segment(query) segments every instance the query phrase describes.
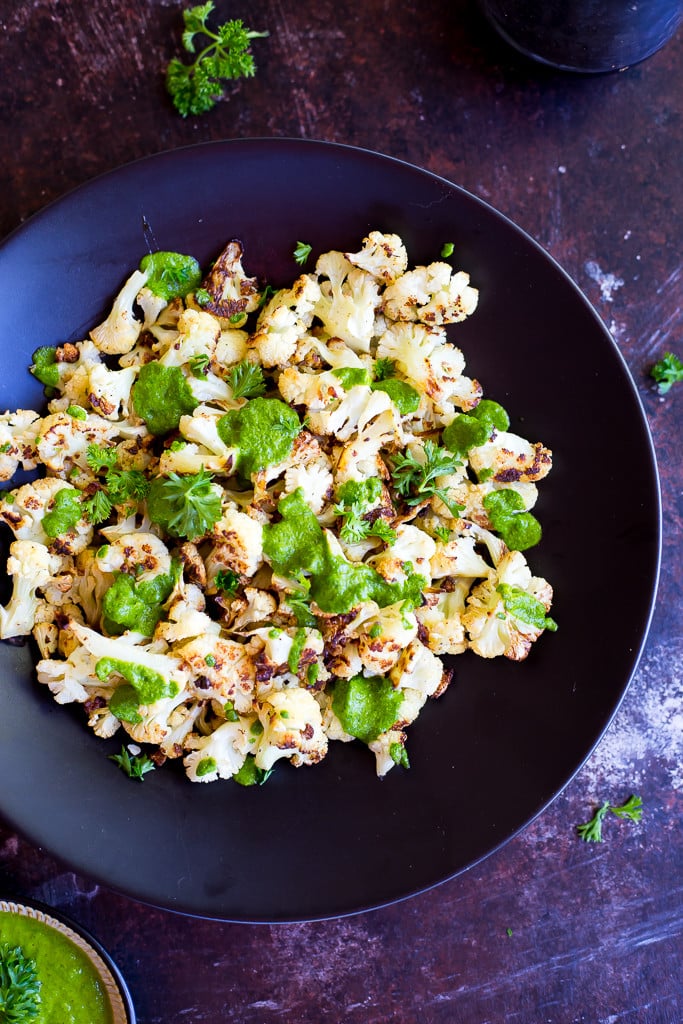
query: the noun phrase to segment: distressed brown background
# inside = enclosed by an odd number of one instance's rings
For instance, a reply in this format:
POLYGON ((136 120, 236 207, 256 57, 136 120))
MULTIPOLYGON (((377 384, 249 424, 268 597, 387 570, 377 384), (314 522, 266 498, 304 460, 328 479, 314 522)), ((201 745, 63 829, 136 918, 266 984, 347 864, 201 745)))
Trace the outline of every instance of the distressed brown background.
MULTIPOLYGON (((683 356, 681 341, 681 102, 683 51, 681 33, 648 61, 625 72, 587 78, 548 71, 517 58, 484 24, 473 3, 322 0, 217 2, 218 13, 271 33, 253 46, 259 68, 256 78, 235 84, 225 102, 206 116, 181 120, 165 97, 162 70, 179 45, 181 3, 173 1, 0 0, 0 238, 65 191, 130 159, 197 141, 232 137, 287 136, 323 139, 368 147, 428 168, 492 203, 536 238, 567 269, 600 313, 630 366, 649 417, 660 464, 665 526, 662 573, 657 608, 643 659, 620 711, 592 757, 555 803, 517 838, 466 875, 397 906, 330 923, 254 927, 189 920, 142 906, 91 884, 0 827, 0 891, 24 892, 62 909, 92 930, 111 951, 129 982, 141 1024, 180 1022, 399 1024, 500 1024, 680 1024, 683 1014, 680 974, 683 951, 681 807, 683 768, 680 457, 683 386, 660 399, 648 377, 649 366, 669 348, 683 356), (581 844, 573 830, 603 798, 619 802, 636 790, 647 809, 640 825, 612 821, 603 845, 581 844)), ((616 437, 596 440, 596 457, 607 461, 616 437)), ((600 608, 587 613, 587 629, 600 633, 600 608)), ((582 410, 580 378, 576 382, 578 416, 582 410)))

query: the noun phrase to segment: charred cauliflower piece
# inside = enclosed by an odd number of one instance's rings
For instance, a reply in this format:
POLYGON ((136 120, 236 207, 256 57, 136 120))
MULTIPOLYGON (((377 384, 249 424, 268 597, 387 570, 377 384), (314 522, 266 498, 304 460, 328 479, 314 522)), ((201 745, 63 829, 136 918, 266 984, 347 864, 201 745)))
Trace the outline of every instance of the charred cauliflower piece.
POLYGON ((203 279, 201 287, 208 296, 208 301, 202 300, 202 309, 223 321, 227 321, 224 326, 233 325, 258 307, 259 295, 258 285, 255 278, 249 278, 245 273, 242 265, 243 247, 239 240, 231 240, 216 260, 209 274, 203 279))

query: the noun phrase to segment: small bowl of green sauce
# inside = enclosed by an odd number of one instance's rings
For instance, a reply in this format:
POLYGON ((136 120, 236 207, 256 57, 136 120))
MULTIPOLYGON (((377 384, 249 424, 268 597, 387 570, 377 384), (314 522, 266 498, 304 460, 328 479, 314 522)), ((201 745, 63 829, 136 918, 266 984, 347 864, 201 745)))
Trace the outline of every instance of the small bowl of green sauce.
POLYGON ((121 974, 109 955, 94 937, 74 922, 49 907, 34 901, 22 902, 0 899, 0 1019, 16 1020, 17 1024, 135 1024, 136 1018, 130 995, 121 974))

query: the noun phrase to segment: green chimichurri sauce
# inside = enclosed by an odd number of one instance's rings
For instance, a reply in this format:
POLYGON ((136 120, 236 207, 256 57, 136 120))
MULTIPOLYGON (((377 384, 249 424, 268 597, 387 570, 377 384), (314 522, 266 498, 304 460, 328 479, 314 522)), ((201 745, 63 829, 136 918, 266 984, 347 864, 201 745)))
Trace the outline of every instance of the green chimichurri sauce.
POLYGON ((41 982, 41 1010, 34 1024, 114 1024, 110 1001, 95 969, 86 956, 71 940, 37 919, 3 911, 0 915, 0 941, 13 947, 20 946, 26 956, 35 960, 38 977, 41 982))

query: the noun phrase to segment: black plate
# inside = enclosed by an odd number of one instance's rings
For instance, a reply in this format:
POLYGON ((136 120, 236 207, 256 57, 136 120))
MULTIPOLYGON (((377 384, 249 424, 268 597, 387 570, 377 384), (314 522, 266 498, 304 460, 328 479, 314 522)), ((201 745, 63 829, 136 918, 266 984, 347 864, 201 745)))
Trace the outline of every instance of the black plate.
POLYGON ((455 659, 455 681, 441 701, 431 701, 409 733, 410 771, 398 770, 377 781, 372 756, 358 744, 335 744, 323 764, 306 770, 281 764, 265 786, 245 789, 228 782, 194 786, 172 767, 131 782, 106 757, 120 742, 95 739, 83 723, 82 710, 60 708, 35 680, 29 649, 0 644, 0 811, 11 826, 79 871, 139 900, 182 912, 224 920, 273 921, 325 918, 375 907, 414 894, 459 873, 496 849, 541 811, 580 767, 611 720, 634 670, 648 627, 658 570, 660 514, 656 466, 644 414, 625 363, 599 318, 564 272, 535 242, 495 210, 452 184, 417 168, 370 152, 313 141, 249 140, 205 144, 154 156, 96 179, 47 208, 11 236, 0 249, 1 407, 41 406, 42 391, 25 370, 35 346, 82 339, 147 249, 148 224, 159 248, 189 252, 206 264, 230 237, 244 240, 246 270, 284 285, 299 272, 290 254, 299 239, 315 250, 356 248, 373 227, 403 236, 412 263, 437 259, 444 241, 456 243, 456 261, 480 290, 479 309, 450 335, 466 354, 468 370, 511 413, 512 428, 553 448, 556 462, 537 503, 545 539, 528 554, 532 570, 553 582, 558 633, 543 635, 526 662, 486 661, 468 653, 455 659))

